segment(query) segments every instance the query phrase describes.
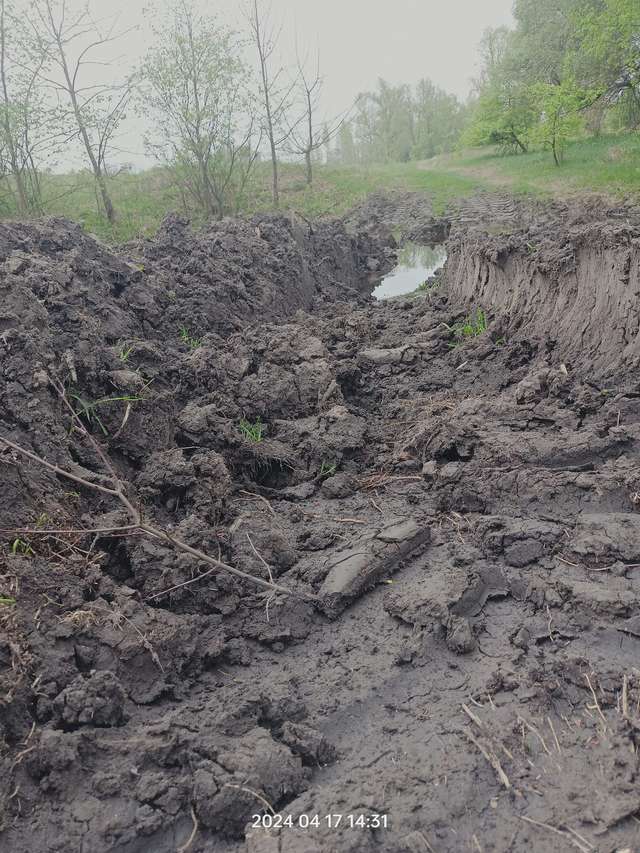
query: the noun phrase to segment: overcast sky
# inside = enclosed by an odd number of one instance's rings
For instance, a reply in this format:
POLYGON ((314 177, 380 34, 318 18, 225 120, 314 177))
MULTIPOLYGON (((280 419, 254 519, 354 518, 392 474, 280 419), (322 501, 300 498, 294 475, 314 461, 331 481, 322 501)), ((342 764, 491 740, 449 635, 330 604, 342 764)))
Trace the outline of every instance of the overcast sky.
MULTIPOLYGON (((273 18, 282 22, 281 44, 284 53, 294 59, 296 38, 301 49, 319 50, 324 78, 323 107, 327 115, 337 114, 348 108, 358 93, 374 87, 379 76, 392 83, 413 83, 426 76, 438 85, 464 99, 469 93, 471 79, 478 70, 478 43, 485 28, 511 24, 511 0, 271 0, 273 18)), ((164 0, 89 0, 97 18, 117 13, 120 27, 136 26, 112 52, 120 56, 118 64, 123 69, 136 63, 150 43, 149 18, 166 5, 164 0)), ((239 0, 197 0, 201 6, 232 28, 243 29, 242 4, 239 0)), ((129 153, 122 156, 141 167, 146 161, 142 139, 144 127, 133 114, 119 145, 129 153)), ((81 0, 68 0, 71 6, 81 0)))

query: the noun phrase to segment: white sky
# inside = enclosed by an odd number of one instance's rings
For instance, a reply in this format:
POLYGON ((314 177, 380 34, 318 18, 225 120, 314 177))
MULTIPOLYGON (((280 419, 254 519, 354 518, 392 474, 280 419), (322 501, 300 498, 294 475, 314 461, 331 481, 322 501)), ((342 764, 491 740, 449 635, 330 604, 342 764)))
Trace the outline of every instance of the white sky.
MULTIPOLYGON (((424 76, 463 99, 469 94, 471 79, 478 71, 478 45, 484 28, 511 24, 511 0, 271 0, 273 18, 282 22, 281 48, 285 58, 294 59, 296 38, 301 49, 319 50, 324 79, 323 112, 330 116, 346 110, 359 92, 374 88, 379 76, 392 83, 414 83, 424 76)), ((142 12, 146 8, 151 15, 165 7, 165 0, 89 0, 96 18, 118 14, 119 28, 138 27, 116 46, 109 48, 124 71, 139 60, 150 42, 148 19, 142 12)), ((144 127, 136 115, 131 115, 118 144, 128 152, 119 158, 142 166, 148 163, 142 142, 144 127)), ((245 29, 240 0, 198 0, 201 7, 232 28, 245 29)), ((67 0, 71 7, 81 0, 67 0)))

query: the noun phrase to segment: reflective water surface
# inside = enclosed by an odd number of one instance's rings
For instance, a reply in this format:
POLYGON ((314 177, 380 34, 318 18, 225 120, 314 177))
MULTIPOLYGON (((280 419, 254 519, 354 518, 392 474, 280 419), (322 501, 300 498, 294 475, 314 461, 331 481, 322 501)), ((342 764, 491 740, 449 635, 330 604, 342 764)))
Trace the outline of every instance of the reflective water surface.
POLYGON ((414 243, 406 243, 398 250, 398 262, 396 267, 382 279, 379 285, 373 290, 373 294, 376 299, 384 299, 410 293, 414 291, 437 270, 443 266, 446 259, 446 250, 444 244, 438 244, 433 247, 414 243))

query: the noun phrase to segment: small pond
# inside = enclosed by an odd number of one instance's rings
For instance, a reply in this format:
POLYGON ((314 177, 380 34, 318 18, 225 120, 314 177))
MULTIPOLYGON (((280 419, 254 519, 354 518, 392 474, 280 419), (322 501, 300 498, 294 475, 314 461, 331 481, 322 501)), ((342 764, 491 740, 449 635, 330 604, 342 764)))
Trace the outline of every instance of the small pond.
POLYGON ((447 256, 444 243, 431 246, 407 242, 398 251, 398 261, 396 267, 380 281, 373 291, 374 297, 379 300, 404 295, 414 291, 439 269, 444 265, 447 256))

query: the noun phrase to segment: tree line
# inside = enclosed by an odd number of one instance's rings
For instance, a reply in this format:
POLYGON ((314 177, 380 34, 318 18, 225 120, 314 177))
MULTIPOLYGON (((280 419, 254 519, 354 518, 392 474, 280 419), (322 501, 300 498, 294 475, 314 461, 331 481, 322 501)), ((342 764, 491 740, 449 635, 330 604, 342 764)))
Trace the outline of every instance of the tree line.
POLYGON ((358 95, 351 115, 341 124, 329 157, 344 164, 400 162, 425 159, 454 150, 469 119, 470 106, 460 102, 456 96, 446 92, 427 79, 421 79, 414 88, 407 85, 394 86, 380 78, 376 90, 358 95))
POLYGON ((568 140, 583 132, 598 134, 604 129, 637 129, 640 125, 640 0, 515 0, 513 10, 515 26, 512 30, 503 27, 486 31, 481 43, 482 69, 475 86, 477 100, 470 123, 462 137, 463 144, 497 144, 506 152, 524 152, 537 145, 549 150, 556 165, 560 165, 568 140))
POLYGON ((146 118, 145 149, 171 174, 188 207, 209 219, 239 211, 260 159, 265 158, 270 169, 272 204, 280 205, 281 161, 293 158, 304 161, 306 182, 311 186, 318 158, 348 165, 420 160, 453 150, 461 144, 497 144, 505 152, 524 152, 537 145, 548 149, 559 165, 568 139, 579 133, 640 126, 640 0, 514 0, 515 27, 487 30, 481 42, 482 67, 471 99, 465 104, 424 78, 414 87, 379 80, 376 89, 360 94, 345 112, 328 118, 321 113, 322 75, 319 56, 295 48, 295 62, 282 63, 281 29, 262 0, 244 0, 244 32, 234 31, 187 0, 171 0, 162 10, 152 9, 152 45, 131 73, 122 74, 114 54, 127 33, 107 19, 96 20, 82 0, 30 0, 27 15, 19 0, 0 0, 0 210, 25 216, 42 214, 50 200, 50 186, 42 177, 71 150, 82 159, 94 182, 97 207, 111 224, 118 215, 110 188, 124 122, 131 110, 146 118))

